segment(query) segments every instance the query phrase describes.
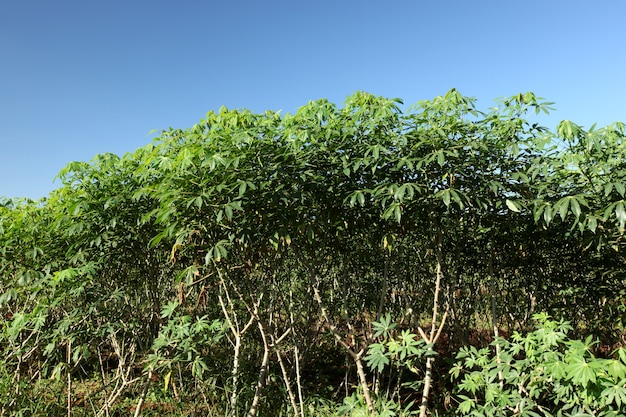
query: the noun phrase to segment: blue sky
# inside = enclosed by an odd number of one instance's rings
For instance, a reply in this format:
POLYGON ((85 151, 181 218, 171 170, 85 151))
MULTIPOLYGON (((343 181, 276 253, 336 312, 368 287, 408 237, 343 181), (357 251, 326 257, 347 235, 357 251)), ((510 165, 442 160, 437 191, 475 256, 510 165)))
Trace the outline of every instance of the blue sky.
POLYGON ((429 1, 339 1, 318 1, 82 0, 7 0, 0 2, 0 196, 41 198, 60 185, 52 179, 71 160, 87 161, 100 152, 123 154, 151 142, 150 130, 189 127, 220 105, 260 112, 269 109, 292 112, 310 100, 324 97, 338 104, 357 90, 403 99, 408 104, 440 95, 452 88, 479 99, 479 107, 489 108, 495 98, 530 91, 555 102, 557 111, 544 122, 551 129, 563 118, 587 126, 626 120, 626 4, 623 0, 429 1))

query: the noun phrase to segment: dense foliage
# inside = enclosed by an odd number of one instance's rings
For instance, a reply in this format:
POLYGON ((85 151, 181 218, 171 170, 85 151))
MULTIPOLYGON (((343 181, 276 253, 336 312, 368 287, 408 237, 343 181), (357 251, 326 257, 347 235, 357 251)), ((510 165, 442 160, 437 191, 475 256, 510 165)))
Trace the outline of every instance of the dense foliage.
POLYGON ((292 115, 220 108, 189 129, 164 131, 153 143, 125 156, 99 155, 88 163, 72 162, 58 175, 63 185, 41 201, 3 199, 0 208, 0 347, 5 361, 0 374, 0 415, 175 413, 182 415, 399 415, 437 413, 480 415, 617 415, 625 400, 626 353, 615 349, 623 340, 626 317, 623 236, 626 225, 624 123, 587 130, 566 120, 553 132, 529 119, 551 106, 530 92, 501 100, 491 111, 479 111, 474 100, 454 91, 403 110, 401 101, 357 92, 340 108, 325 100, 310 102, 292 115))

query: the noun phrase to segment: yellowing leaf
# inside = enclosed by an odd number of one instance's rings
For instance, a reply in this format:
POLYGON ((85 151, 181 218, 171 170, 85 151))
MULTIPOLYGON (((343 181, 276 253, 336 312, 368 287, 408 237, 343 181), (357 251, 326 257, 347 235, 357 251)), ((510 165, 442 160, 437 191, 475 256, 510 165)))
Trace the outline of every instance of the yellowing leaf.
POLYGON ((519 213, 521 211, 519 206, 514 201, 507 199, 505 202, 510 211, 517 212, 519 213))
POLYGON ((168 387, 170 382, 172 371, 169 371, 164 377, 164 391, 166 392, 168 391, 168 387))

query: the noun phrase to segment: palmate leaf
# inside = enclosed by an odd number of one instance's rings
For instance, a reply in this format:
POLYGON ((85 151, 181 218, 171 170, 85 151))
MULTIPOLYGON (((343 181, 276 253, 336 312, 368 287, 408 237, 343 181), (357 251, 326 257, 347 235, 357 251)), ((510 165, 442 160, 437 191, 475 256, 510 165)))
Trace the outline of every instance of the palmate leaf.
POLYGON ((377 338, 381 336, 388 337, 390 331, 394 329, 397 325, 397 323, 392 323, 392 319, 390 314, 385 314, 387 315, 382 316, 379 320, 372 323, 375 333, 374 337, 377 338))
POLYGON ((391 362, 386 352, 385 345, 381 343, 374 343, 369 346, 368 353, 365 358, 365 360, 369 368, 380 372, 391 362))
POLYGON ((609 375, 614 379, 622 379, 626 378, 626 365, 619 360, 611 359, 606 360, 606 370, 609 375))
POLYGON ((608 385, 601 393, 602 402, 606 405, 611 405, 615 404, 620 410, 622 406, 626 406, 626 380, 622 379, 619 383, 612 385, 608 385))
POLYGON ((176 309, 179 305, 178 300, 174 300, 176 301, 169 301, 163 308, 161 314, 161 318, 170 318, 173 314, 176 309))
POLYGON ((590 363, 586 361, 583 357, 578 357, 576 358, 571 358, 572 362, 565 366, 565 370, 567 374, 567 378, 571 380, 576 384, 586 388, 589 383, 596 383, 596 374, 590 363))
POLYGON ((463 395, 458 396, 462 401, 459 405, 459 411, 464 414, 468 414, 472 409, 476 407, 476 400, 473 399, 463 395))
POLYGON ((207 365, 201 358, 197 357, 193 360, 193 361, 191 365, 192 370, 192 374, 196 377, 201 377, 205 371, 208 371, 209 369, 207 365))

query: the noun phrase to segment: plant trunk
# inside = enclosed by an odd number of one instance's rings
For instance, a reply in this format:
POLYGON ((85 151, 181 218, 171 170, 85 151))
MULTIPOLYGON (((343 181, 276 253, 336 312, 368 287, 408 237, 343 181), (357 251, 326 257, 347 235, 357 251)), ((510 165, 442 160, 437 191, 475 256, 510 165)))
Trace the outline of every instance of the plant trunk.
POLYGON ((230 413, 232 417, 237 417, 238 384, 239 380, 239 360, 242 343, 242 338, 244 334, 254 322, 254 316, 251 316, 245 326, 241 330, 235 308, 224 281, 220 273, 221 282, 220 286, 226 297, 229 309, 228 310, 221 293, 218 296, 219 303, 229 328, 233 336, 233 341, 231 341, 233 348, 233 360, 231 373, 232 379, 230 403, 231 412, 230 413))
POLYGON ((138 402, 135 410, 134 417, 138 417, 140 415, 143 404, 147 395, 152 376, 152 369, 149 369, 148 375, 143 388, 141 396, 138 402))
POLYGON ((68 340, 66 350, 67 372, 67 417, 71 417, 71 410, 72 406, 71 399, 72 384, 71 373, 71 340, 68 340))
POLYGON ((432 383, 432 371, 434 360, 434 345, 439 337, 447 316, 447 309, 444 314, 438 329, 437 325, 439 302, 439 297, 443 272, 442 271, 442 258, 441 247, 442 241, 441 230, 438 229, 435 241, 436 269, 436 278, 433 304, 432 321, 429 337, 419 328, 420 332, 425 341, 429 344, 426 363, 426 367, 424 381, 424 386, 422 394, 422 399, 420 407, 420 417, 425 417, 427 412, 430 390, 432 383))
POLYGON ((291 382, 285 365, 283 360, 279 349, 276 349, 276 353, 283 377, 283 382, 284 380, 286 390, 288 394, 291 406, 293 410, 294 416, 298 417, 298 408, 294 392, 293 391, 291 382))
POLYGON ((301 374, 299 362, 299 350, 297 344, 294 348, 294 352, 296 372, 296 382, 298 391, 298 395, 300 408, 300 417, 304 417, 304 404, 302 391, 301 378, 301 374))
POLYGON ((361 358, 365 350, 361 350, 359 353, 353 356, 357 368, 357 372, 359 379, 363 392, 363 396, 366 402, 369 412, 372 413, 374 412, 374 408, 368 385, 366 376, 361 358))
POLYGON ((270 352, 265 331, 260 321, 257 322, 260 331, 263 342, 264 347, 264 351, 261 365, 257 381, 256 388, 252 403, 248 413, 248 417, 255 417, 258 411, 259 401, 266 382, 270 352))
POLYGON ((241 344, 241 336, 238 332, 234 337, 235 341, 233 356, 233 361, 231 374, 232 376, 232 389, 230 401, 231 412, 234 417, 236 416, 237 403, 238 393, 238 386, 239 364, 239 359, 241 344))
MULTIPOLYGON (((499 368, 501 367, 501 347, 499 341, 499 332, 498 325, 497 308, 495 295, 496 293, 495 281, 495 277, 493 273, 493 252, 491 252, 488 265, 488 270, 491 286, 491 296, 490 294, 491 302, 491 312, 494 335, 496 356, 496 360, 499 368)), ((499 386, 501 390, 503 387, 503 381, 504 381, 502 369, 499 369, 498 374, 499 382, 499 386)))
POLYGON ((366 402, 369 411, 373 413, 374 409, 363 365, 361 360, 366 348, 361 349, 358 353, 355 353, 349 345, 344 340, 334 324, 330 319, 327 313, 320 296, 317 287, 313 285, 314 296, 320 307, 323 316, 337 342, 346 349, 347 353, 351 356, 355 363, 357 368, 357 373, 359 378, 359 382, 363 391, 363 396, 366 402))

